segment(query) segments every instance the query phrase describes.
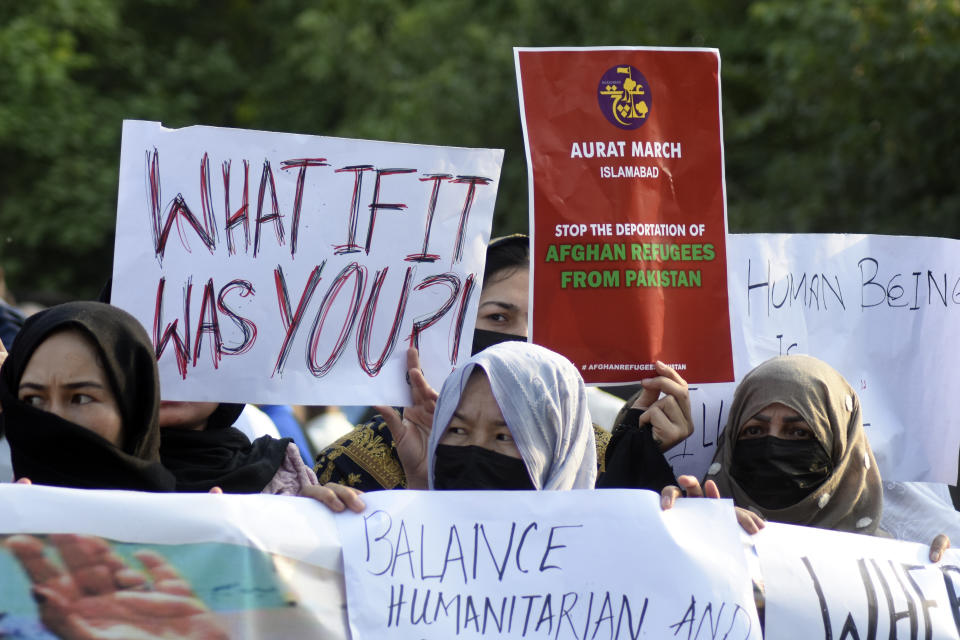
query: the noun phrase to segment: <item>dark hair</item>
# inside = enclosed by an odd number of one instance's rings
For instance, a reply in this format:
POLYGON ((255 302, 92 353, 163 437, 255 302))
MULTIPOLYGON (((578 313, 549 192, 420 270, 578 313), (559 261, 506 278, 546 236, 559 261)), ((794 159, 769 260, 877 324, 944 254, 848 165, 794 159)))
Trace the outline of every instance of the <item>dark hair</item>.
POLYGON ((486 261, 484 275, 484 286, 488 283, 508 277, 518 268, 529 268, 529 237, 524 234, 515 234, 493 239, 488 246, 486 254, 486 261))

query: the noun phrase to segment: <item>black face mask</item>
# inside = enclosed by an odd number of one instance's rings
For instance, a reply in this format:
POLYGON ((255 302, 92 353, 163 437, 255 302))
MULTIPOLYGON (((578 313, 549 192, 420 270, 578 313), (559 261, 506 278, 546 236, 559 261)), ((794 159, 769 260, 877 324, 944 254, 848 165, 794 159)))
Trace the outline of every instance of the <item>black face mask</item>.
POLYGON ((751 498, 766 509, 781 509, 794 505, 810 494, 828 478, 832 471, 831 459, 817 440, 787 440, 770 436, 736 441, 730 474, 751 498))
POLYGON ((495 344, 510 341, 527 341, 526 336, 492 331, 487 330, 475 329, 473 339, 471 356, 495 344))
POLYGON ((438 445, 436 450, 434 476, 434 488, 440 490, 472 490, 476 489, 495 490, 531 490, 535 489, 523 460, 495 452, 482 447, 470 446, 438 445))

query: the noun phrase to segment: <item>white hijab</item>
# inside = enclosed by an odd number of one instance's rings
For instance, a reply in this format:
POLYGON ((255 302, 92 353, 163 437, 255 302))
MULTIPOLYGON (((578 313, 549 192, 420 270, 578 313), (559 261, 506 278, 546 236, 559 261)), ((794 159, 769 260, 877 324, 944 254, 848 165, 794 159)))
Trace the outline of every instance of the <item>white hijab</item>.
POLYGON ((478 353, 451 373, 444 383, 436 405, 428 450, 428 487, 434 489, 435 450, 459 404, 461 395, 474 368, 479 367, 487 374, 493 395, 502 413, 536 489, 547 490, 594 489, 597 470, 595 438, 586 398, 584 382, 575 367, 564 357, 543 347, 524 342, 511 341, 494 345, 478 353))

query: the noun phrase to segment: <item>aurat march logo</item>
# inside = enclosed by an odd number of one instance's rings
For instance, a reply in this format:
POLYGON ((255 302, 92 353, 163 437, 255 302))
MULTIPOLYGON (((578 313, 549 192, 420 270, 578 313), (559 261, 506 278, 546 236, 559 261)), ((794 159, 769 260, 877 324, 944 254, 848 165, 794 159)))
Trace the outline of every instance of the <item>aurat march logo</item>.
POLYGON ((629 65, 618 65, 607 70, 600 79, 597 92, 600 109, 609 122, 619 128, 629 130, 637 129, 647 121, 652 103, 652 96, 649 83, 638 69, 629 65))

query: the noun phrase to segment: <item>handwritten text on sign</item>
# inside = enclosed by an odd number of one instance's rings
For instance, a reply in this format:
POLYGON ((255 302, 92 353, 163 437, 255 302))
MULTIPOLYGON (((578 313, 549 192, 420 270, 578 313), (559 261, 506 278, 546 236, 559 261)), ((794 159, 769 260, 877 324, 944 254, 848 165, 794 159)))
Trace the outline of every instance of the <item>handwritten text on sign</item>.
POLYGON ((161 369, 165 397, 172 399, 341 404, 406 403, 405 345, 420 346, 427 378, 436 386, 469 348, 502 157, 502 151, 436 147, 205 127, 169 130, 156 123, 129 121, 124 124, 119 193, 113 302, 135 314, 152 335, 161 369))
POLYGON ((727 502, 701 501, 662 513, 655 493, 611 490, 591 492, 381 492, 366 495, 367 511, 338 518, 344 551, 351 629, 355 640, 370 638, 598 638, 683 637, 709 627, 719 637, 742 639, 761 637, 737 526, 717 526, 718 521, 733 525, 733 514, 727 502), (613 522, 617 531, 630 531, 629 543, 608 544, 613 522))
MULTIPOLYGON (((731 234, 729 240, 730 311, 736 376, 738 380, 764 360, 781 354, 804 353, 824 359, 845 376, 861 397, 866 432, 885 480, 956 482, 960 436, 960 399, 955 392, 955 375, 942 354, 960 351, 960 241, 951 239, 865 235, 819 235, 731 234)), ((698 385, 691 393, 696 433, 668 454, 677 471, 702 477, 714 454, 718 436, 725 423, 735 384, 698 385)))
POLYGON ((928 560, 929 546, 803 527, 770 524, 755 538, 766 589, 766 639, 773 640, 803 639, 850 640, 857 638, 958 638, 960 622, 960 553, 949 550, 940 563, 934 564, 928 560))

